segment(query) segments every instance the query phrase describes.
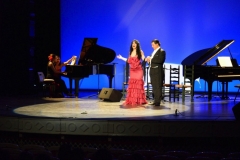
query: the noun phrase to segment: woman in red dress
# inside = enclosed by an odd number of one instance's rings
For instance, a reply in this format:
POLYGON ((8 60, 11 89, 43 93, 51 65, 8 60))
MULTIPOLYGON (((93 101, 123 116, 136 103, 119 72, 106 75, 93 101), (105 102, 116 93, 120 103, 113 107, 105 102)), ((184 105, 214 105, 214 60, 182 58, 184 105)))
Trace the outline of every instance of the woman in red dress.
POLYGON ((129 57, 127 58, 125 58, 120 55, 117 56, 117 58, 125 61, 128 63, 129 63, 130 69, 130 77, 128 83, 127 95, 126 100, 124 104, 129 105, 140 105, 145 104, 147 103, 146 98, 146 94, 144 89, 143 72, 141 62, 145 60, 144 59, 145 57, 143 52, 140 47, 140 44, 138 40, 133 40, 130 47, 129 57))

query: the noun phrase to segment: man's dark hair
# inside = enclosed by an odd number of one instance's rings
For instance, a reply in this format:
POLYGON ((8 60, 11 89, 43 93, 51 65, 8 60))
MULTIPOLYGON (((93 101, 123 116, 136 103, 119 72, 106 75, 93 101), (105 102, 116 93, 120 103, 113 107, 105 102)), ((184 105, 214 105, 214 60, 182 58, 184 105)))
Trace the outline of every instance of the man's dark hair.
POLYGON ((154 39, 153 41, 152 39, 152 42, 159 45, 160 47, 160 43, 158 39, 154 39))

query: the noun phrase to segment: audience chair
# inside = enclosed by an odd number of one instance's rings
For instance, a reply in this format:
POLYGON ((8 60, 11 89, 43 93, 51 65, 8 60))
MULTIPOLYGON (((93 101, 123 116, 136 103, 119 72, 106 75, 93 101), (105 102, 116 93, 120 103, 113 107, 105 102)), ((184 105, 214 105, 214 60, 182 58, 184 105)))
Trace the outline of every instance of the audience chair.
POLYGON ((207 157, 203 157, 193 156, 195 157, 189 157, 185 159, 187 160, 214 160, 211 158, 207 157))
POLYGON ((152 156, 151 160, 181 160, 179 158, 174 156, 168 155, 158 155, 153 157, 152 156))
POLYGON ((108 150, 112 153, 114 159, 118 159, 119 156, 126 154, 130 154, 132 153, 128 150, 124 149, 118 149, 112 148, 108 150))
POLYGON ((11 143, 0 143, 0 147, 1 149, 4 148, 15 149, 19 149, 19 146, 17 144, 11 143))
POLYGON ((38 72, 39 83, 43 86, 43 93, 45 97, 46 95, 47 89, 49 89, 49 97, 54 97, 55 93, 55 83, 54 79, 46 79, 44 73, 42 72, 38 72))
POLYGON ((227 158, 239 158, 240 160, 240 152, 232 152, 231 154, 230 152, 227 158))
MULTIPOLYGON (((22 150, 14 148, 2 148, 1 150, 4 152, 8 153, 10 158, 10 160, 18 160, 20 156, 20 155, 22 152, 22 150)), ((1 154, 0 156, 1 158, 1 154)))
POLYGON ((190 152, 184 151, 170 151, 166 152, 166 155, 168 155, 172 156, 177 157, 181 160, 185 160, 186 158, 191 156, 190 152))
POLYGON ((38 150, 46 150, 46 148, 45 147, 41 145, 27 144, 25 145, 24 145, 20 148, 25 151, 38 150))
POLYGON ((147 160, 150 159, 155 156, 159 155, 161 154, 157 151, 153 150, 138 150, 133 153, 135 153, 142 154, 140 155, 144 156, 147 160))
POLYGON ((224 157, 223 156, 221 153, 217 152, 213 152, 209 151, 210 152, 205 151, 207 152, 198 152, 196 155, 196 156, 201 157, 206 157, 210 158, 214 160, 218 160, 224 157))
POLYGON ((240 158, 226 157, 228 158, 223 158, 220 160, 240 160, 240 158))
POLYGON ((130 154, 122 154, 124 155, 120 155, 117 160, 131 160, 132 159, 132 155, 130 154))
POLYGON ((80 148, 82 149, 84 153, 86 158, 91 159, 92 159, 95 152, 97 152, 98 149, 93 147, 82 147, 84 148, 80 148))
POLYGON ((35 158, 36 157, 40 155, 46 155, 50 157, 53 157, 52 153, 50 151, 38 149, 33 149, 28 151, 33 154, 35 158))
POLYGON ((51 146, 46 149, 51 152, 53 156, 57 157, 58 155, 58 153, 60 146, 51 146))

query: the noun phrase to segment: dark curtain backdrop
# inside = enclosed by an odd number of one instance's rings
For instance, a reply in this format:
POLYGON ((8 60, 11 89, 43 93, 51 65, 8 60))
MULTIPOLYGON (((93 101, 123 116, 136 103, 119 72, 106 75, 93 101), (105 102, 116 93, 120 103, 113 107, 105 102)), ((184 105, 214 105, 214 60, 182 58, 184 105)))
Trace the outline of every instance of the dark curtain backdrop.
POLYGON ((38 83, 37 75, 37 71, 42 71, 46 72, 47 55, 51 52, 60 53, 60 45, 59 22, 60 24, 59 15, 59 10, 60 2, 53 0, 23 0, 19 1, 13 0, 0 0, 0 55, 1 59, 0 68, 1 77, 0 78, 0 95, 15 95, 32 94, 33 90, 35 90, 34 84, 38 83))

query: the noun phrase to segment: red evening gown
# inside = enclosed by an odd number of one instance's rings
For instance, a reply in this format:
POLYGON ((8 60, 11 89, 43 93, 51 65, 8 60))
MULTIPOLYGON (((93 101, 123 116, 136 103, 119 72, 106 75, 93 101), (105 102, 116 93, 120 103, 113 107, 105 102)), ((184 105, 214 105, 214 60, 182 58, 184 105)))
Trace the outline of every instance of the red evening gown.
POLYGON ((131 57, 130 55, 127 62, 129 63, 130 69, 130 77, 128 82, 127 95, 126 100, 124 104, 127 105, 140 105, 145 104, 147 103, 146 98, 146 94, 145 94, 143 76, 143 71, 140 60, 135 56, 136 57, 131 57))

